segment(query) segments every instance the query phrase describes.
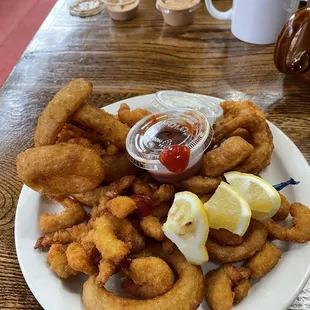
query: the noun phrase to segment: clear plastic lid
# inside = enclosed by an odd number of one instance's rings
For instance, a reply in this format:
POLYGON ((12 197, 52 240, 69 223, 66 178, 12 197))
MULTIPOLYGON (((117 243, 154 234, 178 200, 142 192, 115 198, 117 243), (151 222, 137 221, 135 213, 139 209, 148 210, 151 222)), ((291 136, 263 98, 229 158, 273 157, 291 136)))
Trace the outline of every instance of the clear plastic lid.
POLYGON ((104 3, 108 5, 115 6, 125 6, 135 3, 139 2, 139 0, 103 0, 104 3))
POLYGON ((200 0, 157 0, 156 3, 156 8, 161 11, 169 14, 172 10, 173 12, 177 11, 185 11, 190 12, 194 11, 199 8, 200 4, 200 0))
POLYGON ((86 17, 92 16, 98 14, 104 10, 105 6, 104 7, 104 2, 101 0, 79 0, 75 2, 77 3, 72 4, 69 8, 70 14, 75 16, 86 17))
POLYGON ((149 170, 167 172, 167 170, 162 164, 159 159, 161 152, 168 147, 177 145, 185 146, 190 149, 190 156, 188 168, 200 158, 209 145, 212 139, 212 129, 205 115, 196 110, 185 108, 178 108, 156 113, 145 117, 132 127, 127 137, 126 144, 127 151, 130 159, 134 164, 141 168, 149 170))
POLYGON ((184 107, 185 108, 189 108, 197 110, 204 114, 208 119, 209 123, 212 125, 217 119, 223 115, 223 111, 219 104, 213 101, 207 96, 179 91, 171 90, 164 90, 156 93, 154 99, 152 100, 152 104, 156 109, 160 111, 164 111, 168 109, 184 107))

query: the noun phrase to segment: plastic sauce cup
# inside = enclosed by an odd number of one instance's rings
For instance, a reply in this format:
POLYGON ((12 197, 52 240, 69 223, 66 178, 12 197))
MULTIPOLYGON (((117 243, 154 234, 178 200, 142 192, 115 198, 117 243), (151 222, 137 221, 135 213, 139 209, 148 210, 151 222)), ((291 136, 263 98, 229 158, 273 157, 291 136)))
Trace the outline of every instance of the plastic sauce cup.
POLYGON ((126 21, 135 18, 138 13, 138 9, 140 1, 141 0, 103 0, 106 5, 108 13, 111 19, 119 21, 126 21))
POLYGON ((156 113, 145 117, 132 127, 126 139, 126 146, 129 158, 136 166, 146 170, 157 180, 164 183, 172 183, 184 180, 197 173, 200 169, 203 163, 203 158, 204 152, 210 144, 212 139, 212 129, 205 115, 197 110, 185 108, 178 108, 156 113), (189 152, 189 157, 187 165, 182 171, 174 172, 162 163, 161 155, 171 148, 177 146, 181 146, 181 148, 186 148, 189 152))
POLYGON ((164 111, 168 109, 177 108, 181 107, 194 109, 199 111, 204 114, 207 118, 210 125, 213 125, 217 119, 223 116, 223 111, 219 104, 211 100, 210 97, 203 95, 172 90, 164 90, 156 93, 152 101, 152 105, 159 111, 164 111))
POLYGON ((163 17, 166 24, 173 26, 182 26, 187 25, 193 22, 195 11, 199 8, 200 4, 200 0, 157 0, 156 5, 157 9, 162 12, 163 17))

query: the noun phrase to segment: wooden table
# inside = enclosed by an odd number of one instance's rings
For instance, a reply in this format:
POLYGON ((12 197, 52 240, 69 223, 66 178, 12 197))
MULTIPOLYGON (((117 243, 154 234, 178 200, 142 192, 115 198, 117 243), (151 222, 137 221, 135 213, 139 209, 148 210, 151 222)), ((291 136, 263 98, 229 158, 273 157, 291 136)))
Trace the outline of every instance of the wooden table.
MULTIPOLYGON (((138 17, 132 21, 120 23, 112 21, 105 13, 86 19, 70 16, 67 9, 68 4, 63 0, 59 0, 30 44, 7 81, 0 91, 0 272, 0 309, 41 309, 26 284, 19 267, 14 246, 14 214, 22 184, 18 179, 15 167, 15 159, 17 154, 33 145, 33 134, 38 115, 57 91, 72 78, 85 77, 94 83, 94 94, 91 100, 96 106, 103 106, 125 98, 155 92, 161 89, 174 89, 211 95, 227 99, 238 100, 249 99, 254 101, 267 112, 269 120, 283 130, 296 144, 310 162, 310 95, 309 86, 294 77, 282 75, 276 71, 273 62, 273 46, 256 46, 243 43, 234 38, 229 30, 229 22, 220 22, 210 17, 203 5, 199 10, 194 23, 187 27, 174 28, 164 25, 161 13, 154 8, 155 0, 142 0, 138 17)), ((291 309, 306 309, 310 308, 309 287, 300 296, 291 309)), ((231 1, 222 0, 217 3, 218 8, 223 10, 228 8, 231 1)))

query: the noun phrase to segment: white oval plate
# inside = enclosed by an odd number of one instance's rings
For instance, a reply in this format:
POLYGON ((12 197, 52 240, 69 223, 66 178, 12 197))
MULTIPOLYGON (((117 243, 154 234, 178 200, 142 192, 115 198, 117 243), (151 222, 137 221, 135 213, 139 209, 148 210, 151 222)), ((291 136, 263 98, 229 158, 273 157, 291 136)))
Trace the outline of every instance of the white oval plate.
MULTIPOLYGON (((46 252, 41 252, 33 249, 35 242, 41 235, 37 224, 40 214, 45 212, 52 213, 60 211, 61 207, 26 186, 23 186, 17 207, 15 222, 15 241, 18 260, 25 279, 34 296, 45 310, 51 310, 84 309, 81 298, 82 285, 86 278, 85 276, 74 277, 67 280, 61 280, 50 270, 46 260, 46 252)), ((309 262, 310 252, 310 243, 303 244, 285 243, 277 243, 283 248, 283 257, 274 269, 263 278, 256 282, 251 289, 248 297, 235 307, 236 310, 259 310, 263 309, 286 310, 295 299, 306 284, 310 274, 309 262)), ((273 134, 275 147, 272 157, 271 165, 261 174, 265 179, 274 184, 284 181, 292 177, 301 183, 297 186, 289 186, 281 192, 291 201, 298 201, 310 206, 310 169, 308 163, 293 142, 280 130, 270 122, 269 124, 273 134)), ((121 102, 126 102, 133 108, 142 108, 154 110, 151 104, 152 95, 145 95, 124 100, 105 107, 106 111, 116 114, 121 102)), ((117 276, 112 276, 107 285, 108 289, 120 294, 122 294, 118 286, 117 276)), ((212 263, 206 263, 203 267, 204 272, 217 266, 212 263)), ((205 301, 198 309, 209 309, 205 301)), ((210 99, 219 102, 223 100, 211 96, 210 99)))

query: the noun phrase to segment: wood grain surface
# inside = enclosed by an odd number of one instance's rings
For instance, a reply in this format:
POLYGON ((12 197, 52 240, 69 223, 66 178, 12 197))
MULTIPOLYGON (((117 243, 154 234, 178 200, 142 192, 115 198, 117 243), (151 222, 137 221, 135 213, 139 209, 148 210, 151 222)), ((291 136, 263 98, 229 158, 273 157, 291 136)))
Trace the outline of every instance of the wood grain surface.
MULTIPOLYGON (((273 62, 273 46, 258 46, 246 44, 234 38, 230 31, 230 22, 213 20, 202 4, 196 15, 194 23, 190 26, 175 28, 164 25, 161 13, 155 9, 155 0, 142 0, 138 17, 129 22, 114 22, 105 13, 89 18, 73 17, 69 15, 67 1, 59 0, 28 47, 14 70, 0 91, 0 268, 0 309, 41 309, 25 283, 16 256, 14 241, 14 215, 22 184, 16 175, 15 160, 17 154, 33 145, 33 134, 38 115, 57 91, 72 78, 85 77, 94 84, 94 94, 89 101, 97 106, 104 106, 124 98, 151 93, 163 89, 174 89, 211 95, 227 99, 236 100, 249 99, 261 106, 268 115, 268 119, 285 132, 296 144, 309 162, 310 158, 310 86, 299 80, 294 76, 285 76, 276 71, 273 62)), ((310 309, 309 291, 305 290, 290 309, 310 309)), ((219 9, 228 9, 232 2, 227 0, 214 1, 219 9)))

